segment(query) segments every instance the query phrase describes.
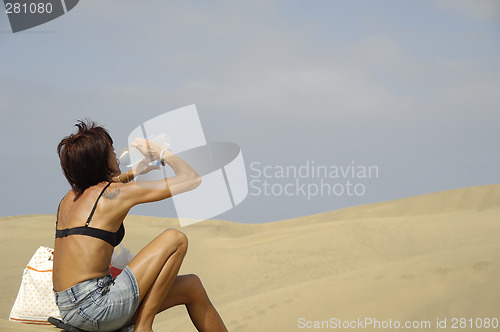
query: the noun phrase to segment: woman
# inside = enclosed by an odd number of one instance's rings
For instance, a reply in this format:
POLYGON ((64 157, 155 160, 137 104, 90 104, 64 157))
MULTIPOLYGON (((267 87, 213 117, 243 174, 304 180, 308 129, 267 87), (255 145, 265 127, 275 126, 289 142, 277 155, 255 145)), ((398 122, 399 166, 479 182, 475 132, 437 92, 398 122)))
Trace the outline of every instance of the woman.
POLYGON ((196 188, 201 182, 200 177, 187 163, 160 145, 143 139, 138 139, 131 144, 145 156, 144 160, 128 172, 121 174, 113 147, 113 141, 105 128, 80 121, 75 125, 79 131, 66 137, 58 144, 58 152, 63 172, 71 186, 70 190, 60 202, 57 215, 53 271, 53 284, 56 301, 64 323, 88 331, 114 331, 125 326, 127 331, 151 331, 155 315, 173 306, 185 304, 194 326, 200 331, 227 331, 222 320, 211 303, 199 278, 195 275, 177 275, 187 250, 187 237, 175 229, 167 229, 140 251, 118 277, 111 279, 109 267, 114 247, 120 243, 124 235, 123 221, 129 210, 137 204, 158 201, 196 188), (159 181, 137 182, 132 181, 137 175, 146 173, 157 167, 148 166, 152 160, 161 160, 163 165, 169 164, 176 175, 159 181))

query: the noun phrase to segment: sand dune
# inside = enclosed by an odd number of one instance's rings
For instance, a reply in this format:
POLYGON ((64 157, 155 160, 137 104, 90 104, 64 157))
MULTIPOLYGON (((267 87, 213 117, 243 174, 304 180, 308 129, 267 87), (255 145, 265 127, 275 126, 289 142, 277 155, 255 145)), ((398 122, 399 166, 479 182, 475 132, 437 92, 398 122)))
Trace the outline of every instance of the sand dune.
MULTIPOLYGON (((199 275, 230 331, 284 331, 309 330, 298 326, 316 321, 332 322, 371 319, 382 324, 393 321, 430 322, 426 331, 451 330, 452 318, 500 318, 500 184, 459 189, 339 210, 266 224, 249 225, 217 220, 211 220, 180 229, 188 235, 190 247, 180 273, 195 273, 199 275), (447 320, 447 329, 436 329, 436 319, 447 320)), ((1 251, 3 270, 2 297, 0 301, 0 331, 56 331, 51 327, 35 327, 7 321, 17 293, 23 268, 39 245, 53 246, 54 215, 0 217, 1 251)), ((129 216, 126 221, 127 234, 123 244, 135 253, 166 227, 180 228, 175 219, 129 216)), ((178 307, 161 314, 155 321, 155 331, 194 331, 184 308, 178 307)), ((370 331, 373 325, 349 330, 370 331)), ((421 329, 407 327, 407 332, 421 329)))

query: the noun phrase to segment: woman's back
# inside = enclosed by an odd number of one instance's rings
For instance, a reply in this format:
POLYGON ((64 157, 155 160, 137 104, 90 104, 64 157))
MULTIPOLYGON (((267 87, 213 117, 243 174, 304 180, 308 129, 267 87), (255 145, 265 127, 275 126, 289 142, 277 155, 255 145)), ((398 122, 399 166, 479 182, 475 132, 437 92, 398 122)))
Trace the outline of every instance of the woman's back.
POLYGON ((108 183, 101 183, 87 189, 75 200, 77 195, 73 190, 69 191, 60 204, 57 217, 57 231, 66 229, 77 230, 83 234, 65 234, 55 239, 54 262, 54 291, 61 291, 83 281, 104 276, 109 273, 109 265, 113 251, 113 246, 101 238, 96 237, 88 229, 106 234, 120 233, 123 220, 128 211, 121 211, 119 200, 113 192, 119 192, 118 184, 112 184, 113 189, 105 188, 108 183), (84 228, 90 216, 92 216, 87 229, 84 228), (92 215, 94 205, 96 209, 92 215))

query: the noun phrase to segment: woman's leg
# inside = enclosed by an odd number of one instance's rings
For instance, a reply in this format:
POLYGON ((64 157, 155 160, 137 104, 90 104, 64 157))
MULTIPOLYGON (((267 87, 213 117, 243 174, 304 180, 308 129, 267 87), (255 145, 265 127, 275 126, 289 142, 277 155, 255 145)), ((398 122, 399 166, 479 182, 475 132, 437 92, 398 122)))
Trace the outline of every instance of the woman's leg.
POLYGON ((177 230, 169 229, 161 234, 157 237, 136 255, 128 266, 133 271, 139 285, 140 299, 140 304, 137 310, 135 318, 135 328, 140 331, 142 330, 146 331, 152 328, 153 321, 177 276, 183 259, 187 250, 187 239, 185 235, 177 230))
MULTIPOLYGON (((177 305, 185 305, 192 321, 198 331, 217 331, 228 332, 221 318, 210 301, 201 281, 196 275, 191 274, 187 275, 177 276, 171 288, 159 309, 158 313, 177 305)), ((135 324, 136 315, 128 325, 135 324)))
POLYGON ((203 332, 227 332, 227 329, 218 313, 210 301, 199 277, 193 274, 188 275, 178 276, 175 281, 160 308, 159 312, 174 306, 182 304, 186 305, 190 317, 197 330, 203 332))

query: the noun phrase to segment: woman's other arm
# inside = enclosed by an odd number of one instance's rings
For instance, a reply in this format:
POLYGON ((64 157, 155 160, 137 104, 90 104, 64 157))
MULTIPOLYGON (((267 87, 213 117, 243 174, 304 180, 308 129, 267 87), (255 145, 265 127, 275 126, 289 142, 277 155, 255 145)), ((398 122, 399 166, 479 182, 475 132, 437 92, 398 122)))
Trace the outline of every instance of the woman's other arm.
MULTIPOLYGON (((135 140, 132 145, 138 149, 145 157, 133 170, 134 177, 141 174, 146 173, 151 170, 151 166, 149 166, 149 162, 153 160, 159 160, 161 155, 162 162, 169 165, 173 169, 175 176, 155 181, 136 181, 123 185, 122 195, 130 207, 138 204, 162 200, 178 194, 192 190, 198 187, 201 183, 201 178, 195 170, 185 161, 167 149, 163 149, 160 145, 143 139, 135 140)), ((121 175, 122 180, 126 175, 121 175)))

